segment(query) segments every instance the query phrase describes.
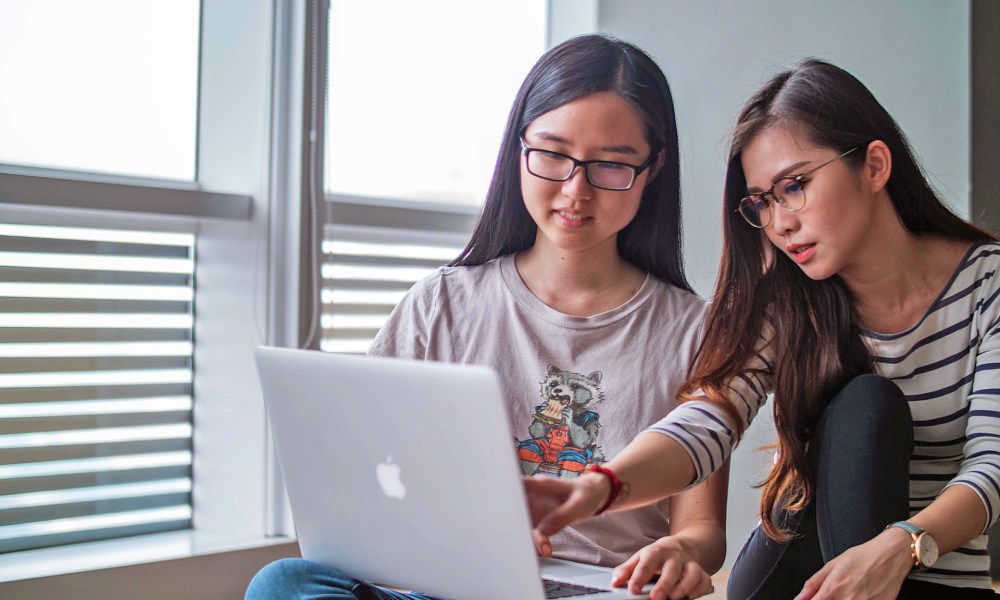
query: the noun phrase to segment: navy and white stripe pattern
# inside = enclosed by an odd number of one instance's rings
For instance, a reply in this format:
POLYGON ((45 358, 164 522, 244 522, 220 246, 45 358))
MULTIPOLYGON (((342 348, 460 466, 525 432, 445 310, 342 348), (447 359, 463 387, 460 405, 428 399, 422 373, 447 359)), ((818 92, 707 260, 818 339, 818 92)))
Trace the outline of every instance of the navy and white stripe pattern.
MULTIPOLYGON (((913 515, 927 506, 949 485, 965 485, 981 498, 991 525, 1000 517, 1000 298, 1000 244, 989 242, 973 246, 960 264, 948 285, 918 324, 903 333, 885 335, 871 332, 864 334, 876 360, 876 372, 894 381, 907 398, 914 423, 915 448, 910 464, 910 510, 913 515)), ((720 408, 708 402, 694 401, 682 405, 649 429, 675 438, 689 452, 701 481, 730 454, 733 443, 732 423, 720 408)), ((923 573, 913 573, 913 578, 960 586, 989 588, 991 584, 985 534, 979 536, 959 549, 941 557, 936 567, 923 573)), ((771 385, 767 376, 753 375, 731 383, 732 399, 746 426, 766 400, 771 385)), ((757 365, 769 374, 768 364, 757 365)))

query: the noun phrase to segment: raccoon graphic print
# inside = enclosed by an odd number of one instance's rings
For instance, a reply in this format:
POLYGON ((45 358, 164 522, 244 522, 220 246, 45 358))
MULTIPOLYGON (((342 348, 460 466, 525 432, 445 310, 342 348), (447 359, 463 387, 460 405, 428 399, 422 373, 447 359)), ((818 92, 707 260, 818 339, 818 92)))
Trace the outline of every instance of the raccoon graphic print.
POLYGON ((598 443, 600 426, 599 413, 592 409, 604 399, 601 387, 601 371, 593 372, 587 375, 565 370, 550 364, 540 387, 541 403, 536 406, 528 431, 529 437, 518 442, 518 455, 523 473, 527 475, 542 474, 557 477, 577 477, 589 463, 604 462, 605 458, 598 443))

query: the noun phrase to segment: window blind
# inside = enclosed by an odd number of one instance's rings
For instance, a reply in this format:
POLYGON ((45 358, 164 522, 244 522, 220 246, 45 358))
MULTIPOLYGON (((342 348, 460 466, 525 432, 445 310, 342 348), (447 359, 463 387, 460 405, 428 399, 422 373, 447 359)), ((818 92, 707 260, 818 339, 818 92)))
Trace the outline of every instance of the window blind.
POLYGON ((186 234, 0 224, 0 552, 6 552, 185 528, 191 525, 193 328, 195 236, 186 234))
POLYGON ((320 349, 329 352, 364 354, 395 306, 414 283, 455 258, 468 240, 468 234, 337 224, 328 224, 324 229, 321 301, 322 305, 320 349))

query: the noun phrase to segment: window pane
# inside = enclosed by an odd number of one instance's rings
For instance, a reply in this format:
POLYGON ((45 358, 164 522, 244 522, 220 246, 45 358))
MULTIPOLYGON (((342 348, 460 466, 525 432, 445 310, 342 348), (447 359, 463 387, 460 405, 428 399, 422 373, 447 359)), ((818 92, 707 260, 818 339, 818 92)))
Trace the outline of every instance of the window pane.
POLYGON ((0 0, 0 106, 0 163, 182 180, 195 179, 199 14, 199 0, 30 0, 0 0))
POLYGON ((327 194, 480 205, 492 173, 506 117, 521 81, 545 48, 547 2, 536 0, 505 0, 501 2, 470 2, 466 0, 436 0, 425 2, 353 0, 332 0, 329 30, 329 74, 325 172, 327 194))
POLYGON ((182 234, 0 224, 0 553, 11 551, 191 527, 192 379, 194 235, 182 234))

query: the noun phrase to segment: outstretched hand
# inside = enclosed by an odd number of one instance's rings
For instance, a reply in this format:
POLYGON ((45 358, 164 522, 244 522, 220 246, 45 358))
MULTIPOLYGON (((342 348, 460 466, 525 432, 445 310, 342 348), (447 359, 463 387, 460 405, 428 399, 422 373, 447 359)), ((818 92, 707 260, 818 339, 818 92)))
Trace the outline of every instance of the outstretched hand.
POLYGON ((658 600, 700 597, 714 590, 708 573, 687 553, 676 539, 668 536, 651 543, 634 554, 625 562, 613 570, 612 587, 627 587, 630 594, 639 595, 643 587, 659 572, 660 577, 650 592, 650 600, 658 600))
POLYGON ((546 555, 541 545, 547 542, 547 538, 568 525, 594 515, 610 492, 604 478, 580 477, 570 480, 541 476, 539 477, 525 477, 523 480, 532 522, 535 527, 535 540, 541 554, 546 555))

